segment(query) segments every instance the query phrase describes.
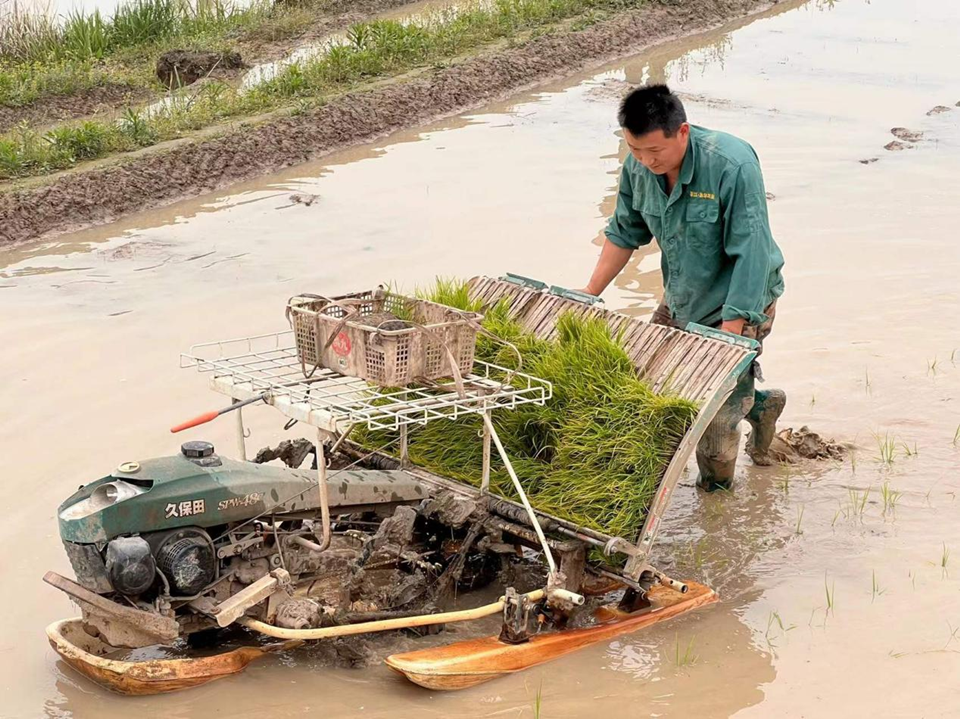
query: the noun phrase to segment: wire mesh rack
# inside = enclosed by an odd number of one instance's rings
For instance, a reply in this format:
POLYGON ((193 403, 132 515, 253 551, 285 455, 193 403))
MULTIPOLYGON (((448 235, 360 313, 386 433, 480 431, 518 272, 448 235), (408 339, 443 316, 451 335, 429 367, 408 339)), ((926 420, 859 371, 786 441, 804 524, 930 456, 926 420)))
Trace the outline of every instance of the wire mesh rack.
POLYGON ((261 397, 286 416, 330 432, 339 433, 354 425, 366 425, 369 429, 395 430, 412 425, 421 425, 436 419, 451 419, 498 409, 510 409, 525 404, 544 404, 552 395, 552 386, 548 381, 485 362, 475 361, 472 374, 464 375, 464 395, 458 392, 452 381, 435 385, 384 388, 322 368, 307 380, 303 374, 293 332, 288 331, 194 345, 188 353, 182 353, 180 366, 210 374, 211 389, 240 401, 261 397))

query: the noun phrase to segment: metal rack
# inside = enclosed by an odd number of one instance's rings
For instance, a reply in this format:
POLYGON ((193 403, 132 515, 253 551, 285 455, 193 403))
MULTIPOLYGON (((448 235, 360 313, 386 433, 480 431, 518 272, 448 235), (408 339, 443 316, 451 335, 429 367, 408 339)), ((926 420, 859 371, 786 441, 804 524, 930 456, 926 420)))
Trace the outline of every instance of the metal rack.
POLYGON ((303 376, 292 330, 263 335, 194 345, 188 353, 181 354, 181 368, 196 367, 200 373, 211 373, 211 389, 240 401, 261 397, 286 416, 334 434, 342 434, 357 424, 376 430, 401 430, 412 425, 422 425, 436 419, 456 419, 467 414, 483 414, 495 409, 510 408, 532 403, 542 405, 552 396, 552 385, 547 381, 492 364, 475 361, 474 373, 464 376, 464 394, 460 394, 452 382, 437 385, 388 389, 375 386, 361 379, 341 375, 330 370, 320 369, 309 380, 303 376))

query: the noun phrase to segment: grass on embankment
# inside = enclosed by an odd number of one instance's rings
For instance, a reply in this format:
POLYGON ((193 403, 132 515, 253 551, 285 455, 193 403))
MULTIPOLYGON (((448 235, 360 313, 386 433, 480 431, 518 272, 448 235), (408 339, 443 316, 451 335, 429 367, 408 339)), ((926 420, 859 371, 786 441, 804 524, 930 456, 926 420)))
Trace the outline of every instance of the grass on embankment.
POLYGON ((326 0, 305 0, 301 2, 275 4, 270 0, 257 0, 245 7, 234 6, 229 0, 199 0, 195 4, 182 0, 134 0, 121 5, 113 16, 105 18, 98 10, 88 14, 76 9, 59 20, 48 13, 8 13, 0 18, 0 105, 22 106, 46 96, 72 94, 108 83, 160 87, 152 73, 156 57, 167 49, 227 49, 237 42, 275 41, 299 34, 322 14, 330 3, 326 0))
POLYGON ((274 78, 244 92, 222 82, 209 82, 194 96, 176 101, 148 115, 130 108, 119 122, 90 121, 63 124, 42 135, 23 127, 0 137, 0 180, 46 174, 80 162, 155 144, 225 120, 290 106, 321 102, 324 97, 340 93, 376 79, 394 75, 422 66, 441 63, 495 41, 516 39, 533 32, 543 32, 575 17, 588 24, 606 12, 642 6, 645 0, 496 0, 492 5, 474 7, 458 12, 439 13, 424 20, 408 23, 381 20, 355 24, 348 29, 346 43, 333 45, 314 59, 302 65, 289 65, 274 78))
MULTIPOLYGON (((516 345, 523 357, 523 371, 552 382, 554 395, 544 406, 522 405, 514 409, 494 412, 494 424, 531 503, 540 510, 611 535, 633 538, 639 532, 663 472, 695 416, 697 406, 681 398, 656 394, 638 377, 633 363, 602 319, 584 319, 570 312, 558 318, 558 339, 546 342, 525 333, 509 316, 507 304, 502 303, 486 311, 483 326, 493 334, 516 345)), ((481 418, 468 417, 453 421, 436 421, 410 431, 409 452, 413 462, 448 477, 479 485, 482 469, 481 418)), ((420 294, 428 299, 467 310, 479 311, 478 304, 469 300, 465 284, 439 281, 435 287, 420 294)), ((477 359, 508 367, 516 365, 515 352, 481 334, 477 347, 477 359)), ((516 498, 510 478, 494 452, 490 486, 495 493, 516 498)), ((382 432, 358 432, 354 437, 371 448, 381 447, 396 436, 382 432)))

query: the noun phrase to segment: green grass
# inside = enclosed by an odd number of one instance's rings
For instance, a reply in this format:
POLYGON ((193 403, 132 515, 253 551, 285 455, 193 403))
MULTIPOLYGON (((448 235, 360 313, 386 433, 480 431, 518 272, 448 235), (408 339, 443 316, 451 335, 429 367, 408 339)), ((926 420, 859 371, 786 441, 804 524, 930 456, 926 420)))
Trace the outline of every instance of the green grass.
POLYGON ((826 609, 826 613, 833 614, 835 607, 835 582, 828 585, 826 572, 825 574, 824 586, 827 605, 826 609))
POLYGON ((59 20, 46 12, 9 14, 0 20, 0 60, 13 63, 32 62, 103 60, 124 50, 147 47, 169 40, 189 41, 239 30, 273 13, 272 5, 261 0, 246 7, 235 6, 227 0, 202 0, 192 3, 182 0, 133 0, 121 4, 112 17, 104 18, 97 9, 90 13, 75 9, 59 20))
POLYGON ((324 12, 330 0, 305 0, 301 2, 276 4, 268 0, 257 0, 245 7, 232 4, 232 0, 136 0, 122 4, 113 17, 74 10, 58 21, 46 13, 23 13, 0 16, 0 105, 23 106, 43 97, 74 94, 109 82, 159 88, 153 73, 156 58, 167 49, 228 50, 239 44, 271 42, 299 35, 324 12))
MULTIPOLYGON (((39 175, 69 167, 79 161, 127 151, 148 144, 178 138, 189 132, 232 118, 284 107, 302 107, 304 102, 320 103, 332 95, 345 92, 365 82, 448 60, 487 44, 551 26, 585 12, 602 8, 623 8, 641 6, 645 0, 496 0, 495 4, 467 9, 455 15, 441 13, 409 24, 380 20, 356 24, 349 29, 346 44, 330 46, 323 54, 301 65, 289 65, 271 80, 243 93, 227 84, 214 82, 204 86, 197 96, 144 118, 145 128, 134 139, 121 123, 97 122, 98 128, 85 124, 84 133, 96 142, 81 146, 71 142, 74 152, 64 152, 57 142, 16 131, 0 136, 0 180, 39 175)), ((117 26, 115 17, 112 26, 126 38, 142 37, 146 31, 138 29, 141 15, 132 14, 117 26)), ((170 19, 161 6, 152 9, 158 25, 166 27, 170 19)), ((43 91, 39 87, 13 90, 19 97, 34 96, 43 91)), ((60 81, 60 90, 83 82, 79 75, 72 74, 68 82, 60 81)), ((160 3, 174 0, 140 0, 160 3)), ((0 89, 5 82, 0 72, 0 89)), ((99 45, 88 39, 87 45, 99 45)))
MULTIPOLYGON (((532 504, 540 510, 596 530, 631 539, 639 532, 663 472, 696 413, 696 405, 680 398, 654 394, 648 385, 639 379, 624 350, 601 321, 581 319, 569 313, 558 318, 558 340, 547 342, 525 334, 509 317, 505 303, 487 310, 483 324, 490 333, 513 344, 523 355, 523 371, 552 382, 553 397, 545 406, 527 405, 494 413, 494 424, 532 504)), ((434 422, 410 432, 409 453, 412 462, 448 477, 479 486, 482 468, 481 417, 466 417, 453 422, 434 422)), ((513 349, 484 335, 478 336, 477 359, 515 368, 517 360, 513 349)), ((514 486, 495 452, 491 470, 491 491, 504 496, 515 497, 514 486)), ((474 309, 462 288, 442 283, 436 293, 426 292, 428 300, 442 299, 462 309, 474 309)), ((360 432, 359 441, 375 447, 382 444, 389 434, 360 432)))

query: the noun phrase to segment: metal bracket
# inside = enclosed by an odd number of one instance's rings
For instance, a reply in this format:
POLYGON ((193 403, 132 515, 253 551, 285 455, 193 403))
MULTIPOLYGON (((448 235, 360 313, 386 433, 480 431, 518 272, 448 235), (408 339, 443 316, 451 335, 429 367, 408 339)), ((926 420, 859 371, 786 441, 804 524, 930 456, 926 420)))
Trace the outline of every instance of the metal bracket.
POLYGON ((535 623, 534 609, 535 605, 525 594, 519 594, 514 587, 508 587, 503 598, 503 621, 499 641, 509 644, 520 644, 528 641, 535 623))
POLYGON ((576 290, 555 286, 551 286, 548 293, 565 299, 579 302, 589 306, 596 304, 603 304, 604 300, 601 297, 576 290))
POLYGON ((499 278, 502 281, 517 285, 523 287, 541 291, 547 289, 548 285, 541 281, 512 273, 509 272, 499 278))
POLYGON ((690 322, 685 328, 685 331, 729 344, 742 347, 754 351, 760 349, 760 343, 753 339, 730 333, 717 329, 690 322))

